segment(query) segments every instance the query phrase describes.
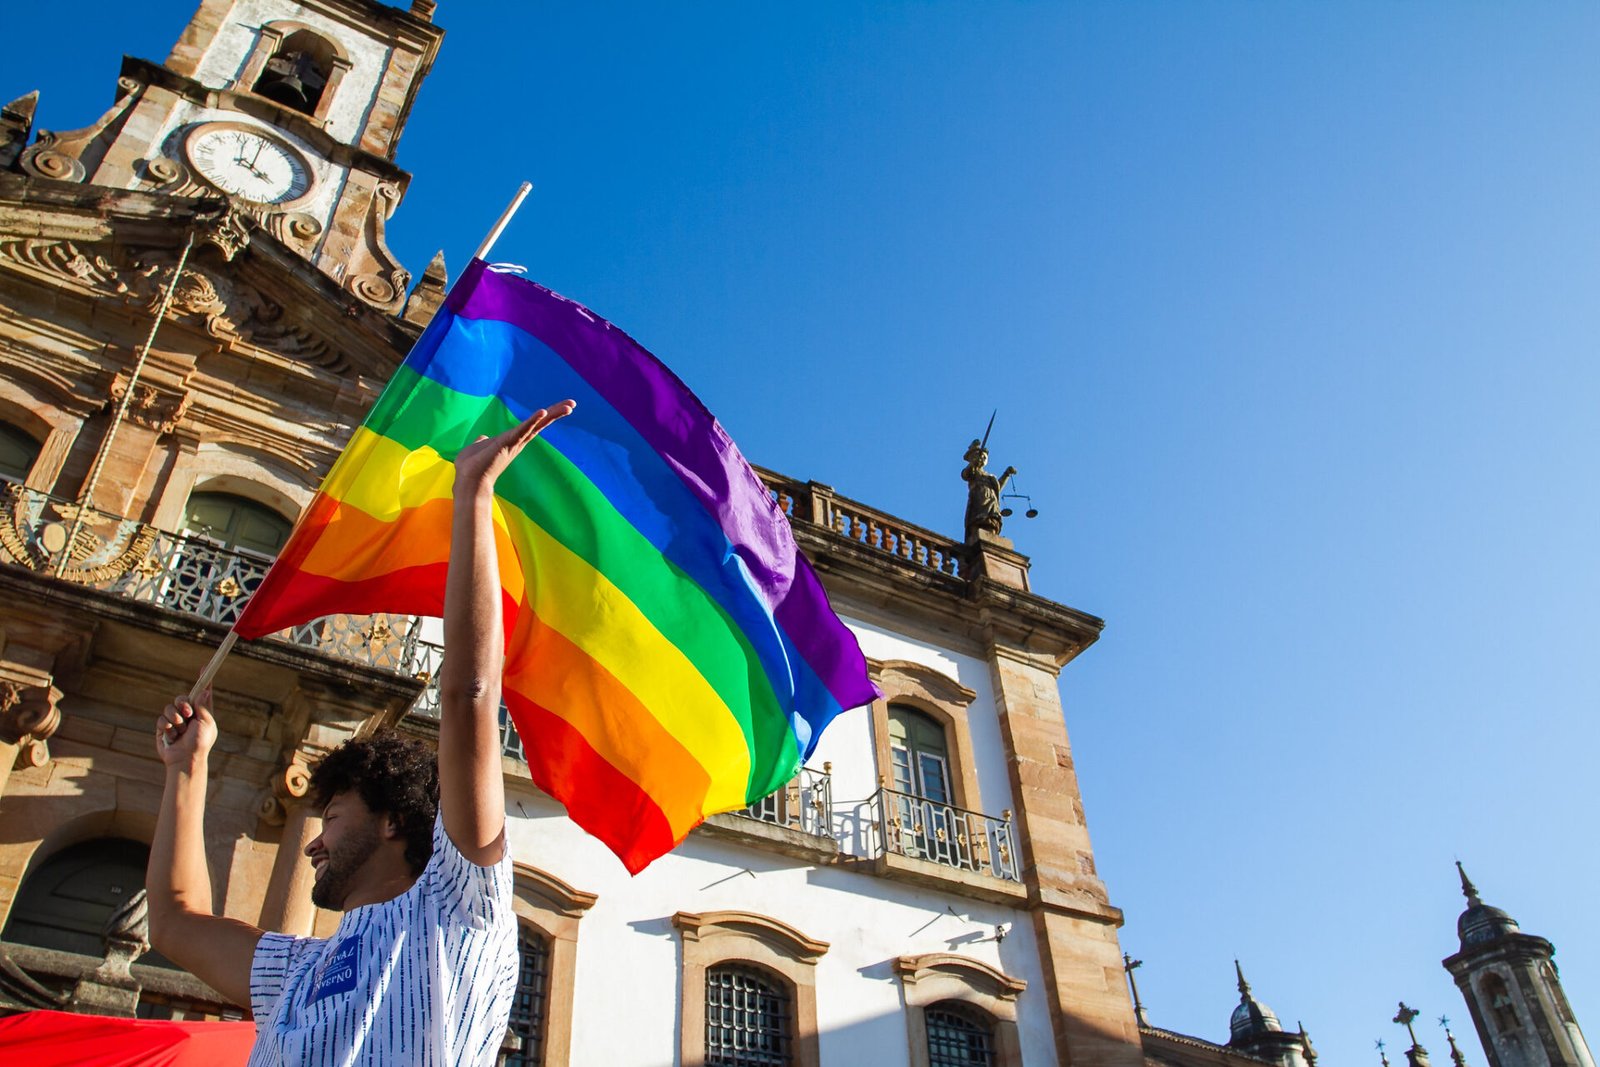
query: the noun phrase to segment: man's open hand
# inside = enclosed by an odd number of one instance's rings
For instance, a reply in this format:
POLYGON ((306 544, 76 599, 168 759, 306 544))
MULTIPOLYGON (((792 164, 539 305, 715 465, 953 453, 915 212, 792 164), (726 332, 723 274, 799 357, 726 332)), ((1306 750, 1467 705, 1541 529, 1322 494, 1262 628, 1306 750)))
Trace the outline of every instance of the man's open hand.
POLYGON ((527 444, 545 428, 575 410, 576 402, 569 399, 535 412, 520 425, 492 437, 484 437, 458 452, 455 463, 457 487, 471 489, 491 488, 495 481, 527 444))

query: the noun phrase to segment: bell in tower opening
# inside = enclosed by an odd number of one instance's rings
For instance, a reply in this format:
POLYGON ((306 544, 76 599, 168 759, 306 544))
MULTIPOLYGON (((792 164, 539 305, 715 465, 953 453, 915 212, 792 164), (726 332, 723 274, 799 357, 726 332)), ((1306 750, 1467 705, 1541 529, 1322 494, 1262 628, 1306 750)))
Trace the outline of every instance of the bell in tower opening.
POLYGON ((298 30, 286 38, 275 54, 270 58, 254 87, 255 93, 308 115, 315 115, 331 74, 335 52, 331 43, 309 30, 298 30))

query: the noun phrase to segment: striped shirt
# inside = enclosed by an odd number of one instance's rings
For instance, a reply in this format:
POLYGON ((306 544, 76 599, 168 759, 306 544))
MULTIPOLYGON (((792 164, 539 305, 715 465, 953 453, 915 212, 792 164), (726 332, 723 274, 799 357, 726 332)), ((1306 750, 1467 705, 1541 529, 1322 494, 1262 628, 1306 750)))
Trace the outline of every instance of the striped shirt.
POLYGON ((254 953, 250 982, 251 1005, 258 1033, 247 1067, 364 1067, 368 1065, 412 1064, 445 1067, 492 1064, 504 1038, 519 972, 517 928, 512 907, 512 872, 509 851, 491 867, 476 866, 458 851, 436 816, 432 857, 413 887, 394 899, 346 911, 332 938, 300 938, 274 933, 263 934, 254 953))

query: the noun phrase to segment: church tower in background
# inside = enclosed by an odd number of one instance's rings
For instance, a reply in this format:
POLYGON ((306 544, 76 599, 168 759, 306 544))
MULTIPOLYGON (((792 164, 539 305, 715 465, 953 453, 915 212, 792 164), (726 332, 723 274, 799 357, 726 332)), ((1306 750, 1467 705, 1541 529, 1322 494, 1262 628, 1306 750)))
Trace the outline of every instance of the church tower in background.
POLYGON ((1545 938, 1521 932, 1517 922, 1501 909, 1485 904, 1458 862, 1462 890, 1469 904, 1458 920, 1460 951, 1442 961, 1462 992, 1491 1067, 1594 1067, 1594 1061, 1565 995, 1553 960, 1554 946, 1545 938))
MULTIPOLYGON (((21 152, 20 170, 36 177, 177 197, 226 197, 253 215, 263 228, 363 302, 382 311, 401 313, 411 278, 387 247, 384 230, 411 177, 394 163, 398 141, 419 89, 438 52, 444 33, 431 22, 432 0, 417 0, 408 11, 359 0, 305 0, 292 4, 262 0, 203 0, 163 64, 125 57, 113 107, 86 128, 62 133, 40 131, 37 141, 21 152)), ((31 120, 32 105, 26 98, 7 107, 13 122, 31 120)), ((28 130, 12 130, 11 144, 25 143, 28 130)))

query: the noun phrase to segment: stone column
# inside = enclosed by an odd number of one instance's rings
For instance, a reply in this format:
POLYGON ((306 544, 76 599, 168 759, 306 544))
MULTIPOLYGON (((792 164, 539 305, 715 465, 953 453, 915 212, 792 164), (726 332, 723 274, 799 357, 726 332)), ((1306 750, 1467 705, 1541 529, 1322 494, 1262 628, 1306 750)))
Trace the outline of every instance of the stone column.
POLYGON ((990 668, 1015 803, 1028 902, 1045 975, 1044 992, 1050 1003, 1059 1063, 1103 1067, 1143 1067, 1142 1043, 1127 986, 1117 932, 1122 913, 1109 903, 1104 885, 1096 874, 1057 686, 1057 657, 998 634, 991 636, 990 668))
POLYGON ((312 933, 315 912, 310 893, 315 874, 310 860, 305 853, 306 846, 315 838, 320 824, 316 810, 308 796, 309 772, 305 764, 297 759, 291 762, 274 783, 274 794, 263 806, 263 816, 270 822, 280 822, 282 827, 278 849, 264 898, 259 924, 263 929, 307 937, 312 933))

